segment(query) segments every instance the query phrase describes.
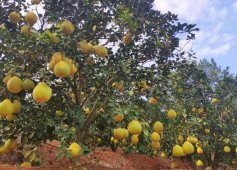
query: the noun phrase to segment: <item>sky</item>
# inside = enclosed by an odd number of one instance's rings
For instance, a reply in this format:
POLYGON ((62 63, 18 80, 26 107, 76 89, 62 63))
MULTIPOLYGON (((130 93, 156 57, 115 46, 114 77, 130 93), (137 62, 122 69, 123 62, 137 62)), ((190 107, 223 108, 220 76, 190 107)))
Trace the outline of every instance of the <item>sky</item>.
MULTIPOLYGON (((230 73, 237 73, 237 0, 155 0, 154 7, 164 13, 168 11, 178 15, 180 22, 185 22, 191 24, 196 24, 200 31, 196 33, 196 39, 190 43, 186 47, 186 49, 191 49, 196 52, 196 56, 198 60, 205 58, 209 60, 212 58, 223 68, 230 66, 230 73)), ((181 46, 185 42, 181 40, 181 46)))

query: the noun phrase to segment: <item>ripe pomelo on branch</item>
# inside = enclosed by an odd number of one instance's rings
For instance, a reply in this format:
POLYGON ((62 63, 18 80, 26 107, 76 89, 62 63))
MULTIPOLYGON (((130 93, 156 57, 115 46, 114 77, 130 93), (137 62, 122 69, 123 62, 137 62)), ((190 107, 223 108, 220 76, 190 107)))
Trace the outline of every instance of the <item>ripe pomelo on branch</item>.
POLYGON ((13 23, 18 23, 20 21, 21 17, 19 13, 15 11, 13 13, 12 11, 9 15, 9 20, 13 23))
POLYGON ((173 147, 172 154, 174 157, 181 157, 185 155, 183 148, 179 145, 176 145, 173 147))
POLYGON ((155 142, 158 142, 160 140, 160 136, 157 132, 153 132, 151 135, 151 140, 155 142))
POLYGON ((31 26, 32 26, 36 23, 38 19, 37 15, 33 12, 31 11, 32 12, 28 12, 25 17, 25 22, 31 26))
POLYGON ((71 153, 72 157, 76 157, 79 156, 81 150, 81 146, 75 142, 74 142, 68 147, 68 151, 71 153))
POLYGON ((15 100, 13 101, 14 109, 13 113, 19 113, 21 110, 22 105, 21 104, 19 100, 15 100))
POLYGON ((8 91, 14 94, 21 92, 23 88, 22 87, 22 83, 23 83, 21 79, 19 77, 15 76, 11 78, 10 78, 7 83, 7 87, 8 91))
POLYGON ((153 105, 156 105, 158 102, 156 98, 155 97, 151 97, 148 102, 153 105))
POLYGON ((91 53, 93 49, 93 45, 90 43, 85 42, 87 41, 80 41, 78 44, 80 49, 83 53, 87 54, 91 53))
POLYGON ((108 51, 106 47, 98 45, 95 45, 93 48, 95 53, 98 57, 105 58, 108 56, 108 51))
POLYGON ((130 134, 137 135, 135 134, 140 134, 142 131, 142 127, 140 123, 136 120, 132 120, 129 124, 127 128, 130 134))
POLYGON ((10 99, 6 99, 0 103, 0 116, 5 116, 12 115, 14 111, 14 106, 12 102, 11 103, 10 99))
POLYGON ((6 75, 3 80, 3 83, 6 84, 7 84, 8 80, 10 80, 12 77, 12 75, 6 75))
POLYGON ((50 100, 50 99, 52 95, 52 89, 44 82, 40 82, 34 89, 32 93, 33 97, 34 100, 38 103, 44 103, 50 100))
POLYGON ((64 23, 61 24, 61 29, 62 33, 66 35, 70 35, 73 34, 74 30, 75 29, 73 24, 70 22, 72 21, 66 20, 62 22, 64 23))
POLYGON ((164 128, 163 124, 161 122, 157 121, 156 121, 153 126, 153 131, 158 133, 162 133, 164 128))
POLYGON ((127 32, 123 38, 124 45, 125 44, 127 45, 131 43, 132 39, 132 35, 129 31, 128 34, 127 32))
POLYGON ((70 67, 65 61, 61 61, 57 63, 54 67, 54 74, 58 77, 66 77, 70 75, 70 67))
POLYGON ((32 80, 28 79, 25 79, 23 82, 22 86, 24 90, 29 92, 30 91, 34 89, 35 85, 35 84, 32 80))
POLYGON ((30 30, 31 27, 28 25, 23 25, 21 28, 21 33, 28 35, 31 33, 30 30))
POLYGON ((183 149, 186 154, 190 154, 194 153, 194 146, 192 145, 193 144, 188 141, 185 141, 183 145, 182 146, 183 149))
POLYGON ((138 134, 134 134, 133 136, 132 134, 131 141, 132 145, 137 145, 138 141, 139 143, 139 138, 138 134))
POLYGON ((123 121, 124 117, 124 115, 120 113, 120 114, 115 115, 113 118, 116 123, 119 122, 123 121))

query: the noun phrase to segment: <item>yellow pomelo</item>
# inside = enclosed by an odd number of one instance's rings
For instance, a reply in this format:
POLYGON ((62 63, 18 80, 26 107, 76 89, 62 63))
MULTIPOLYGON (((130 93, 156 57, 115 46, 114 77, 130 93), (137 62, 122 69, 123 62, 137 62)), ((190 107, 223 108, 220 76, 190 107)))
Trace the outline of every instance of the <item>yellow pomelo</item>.
POLYGON ((30 168, 31 167, 31 163, 29 162, 25 162, 21 163, 20 167, 25 168, 30 168))
POLYGON ((210 129, 205 129, 205 133, 208 134, 210 133, 210 129))
POLYGON ((112 137, 110 139, 111 143, 114 143, 115 139, 116 138, 112 137))
POLYGON ((225 146, 224 148, 224 152, 227 153, 229 153, 231 150, 229 146, 225 146))
POLYGON ((5 154, 10 151, 9 150, 5 145, 4 145, 0 147, 0 156, 1 154, 5 154))
POLYGON ((145 91, 149 89, 150 88, 147 84, 146 81, 142 80, 144 81, 139 82, 138 85, 141 90, 141 91, 145 91))
POLYGON ((212 98, 211 103, 213 104, 215 104, 219 101, 215 98, 212 98))
POLYGON ((34 89, 35 85, 35 84, 32 80, 28 79, 25 79, 23 82, 22 86, 24 90, 29 92, 30 91, 34 89))
POLYGON ((172 150, 172 155, 175 157, 181 157, 185 155, 183 149, 180 145, 175 145, 172 150))
POLYGON ((22 81, 19 77, 15 76, 11 78, 10 78, 7 83, 7 87, 8 91, 15 94, 21 92, 22 90, 22 81))
POLYGON ((142 127, 140 123, 136 120, 132 120, 129 124, 127 128, 129 132, 129 133, 135 135, 136 134, 140 134, 142 131, 142 127))
POLYGON ((178 140, 181 144, 184 140, 184 139, 182 135, 178 135, 178 140))
POLYGON ((55 112, 56 116, 57 116, 61 117, 63 114, 64 113, 60 110, 58 110, 55 112))
POLYGON ((119 139, 117 140, 122 140, 124 137, 124 130, 121 128, 116 128, 118 129, 114 129, 114 133, 113 134, 114 138, 119 139))
POLYGON ((64 61, 69 65, 70 69, 70 75, 74 75, 72 74, 76 73, 77 69, 75 65, 73 64, 73 60, 72 60, 68 58, 64 58, 64 61))
POLYGON ((124 115, 122 114, 118 114, 113 117, 113 118, 116 123, 119 122, 123 121, 124 117, 124 115))
POLYGON ((65 61, 61 61, 57 63, 54 68, 54 74, 58 77, 66 77, 70 75, 70 67, 65 61))
POLYGON ((158 156, 158 152, 159 151, 155 150, 154 149, 153 154, 156 158, 158 156))
POLYGON ((132 145, 137 145, 137 144, 139 141, 138 135, 132 135, 131 140, 132 145))
POLYGON ((167 114, 167 115, 169 119, 173 119, 176 118, 177 114, 175 110, 171 109, 170 109, 167 114))
POLYGON ((203 114, 204 113, 204 109, 203 108, 199 108, 197 112, 199 114, 203 114))
POLYGON ((73 142, 68 148, 68 150, 71 154, 74 158, 75 157, 79 156, 81 149, 80 145, 75 142, 73 142))
POLYGON ((33 12, 31 11, 32 12, 28 12, 25 17, 25 22, 31 26, 32 26, 36 23, 38 19, 37 15, 33 12))
POLYGON ((164 128, 163 124, 161 122, 157 121, 156 121, 153 126, 153 131, 158 133, 162 133, 164 128))
POLYGON ((4 144, 5 147, 9 149, 10 146, 12 142, 12 139, 7 139, 4 144))
POLYGON ((21 33, 26 34, 30 34, 30 28, 32 28, 28 25, 23 25, 21 28, 21 33))
POLYGON ((13 114, 14 110, 14 106, 12 102, 8 99, 5 99, 4 101, 0 103, 0 115, 3 116, 8 116, 13 114))
POLYGON ((133 96, 134 95, 134 91, 132 90, 131 90, 128 92, 129 96, 133 96))
POLYGON ((33 97, 34 100, 39 103, 44 103, 50 100, 50 99, 52 95, 52 90, 46 83, 42 82, 40 82, 34 89, 32 93, 33 97))
POLYGON ((69 35, 73 34, 74 30, 75 29, 73 24, 70 22, 72 21, 66 20, 61 24, 61 29, 62 33, 66 34, 64 35, 69 35))
POLYGON ((96 142, 97 140, 97 143, 101 143, 102 141, 102 139, 101 138, 97 138, 96 142))
POLYGON ((202 167, 203 166, 203 162, 201 160, 197 160, 196 164, 198 167, 202 167))
POLYGON ((49 67, 48 65, 49 69, 49 70, 53 71, 54 69, 55 63, 56 65, 55 61, 51 60, 49 63, 49 67))
POLYGON ((192 136, 188 136, 187 139, 187 141, 192 142, 190 143, 194 144, 198 143, 198 139, 197 138, 192 136))
POLYGON ((32 4, 36 4, 34 5, 40 4, 41 0, 31 0, 32 4))
POLYGON ((153 150, 158 150, 160 147, 160 142, 156 142, 152 141, 152 146, 153 150))
POLYGON ((199 154, 203 154, 203 149, 200 147, 197 148, 197 153, 199 154))
POLYGON ((85 112, 87 114, 91 113, 90 112, 90 108, 86 107, 83 108, 83 112, 85 112))
POLYGON ((153 132, 151 135, 151 140, 155 142, 158 142, 160 140, 160 136, 157 132, 153 132))
POLYGON ((78 132, 76 131, 78 130, 74 127, 71 127, 70 130, 74 133, 78 132))
POLYGON ((93 48, 96 55, 102 58, 104 58, 108 56, 108 51, 106 47, 98 45, 95 45, 93 48))
POLYGON ((124 128, 122 128, 124 132, 123 131, 124 135, 124 138, 128 138, 129 134, 128 130, 124 128))
POLYGON ((194 153, 194 146, 192 145, 193 144, 188 141, 185 141, 183 145, 182 146, 183 150, 186 154, 190 154, 194 153))
POLYGON ((20 101, 19 100, 15 100, 13 101, 14 109, 13 113, 19 113, 21 110, 21 106, 22 108, 20 101))
POLYGON ((61 61, 63 60, 63 53, 61 52, 55 52, 52 57, 52 61, 56 64, 61 61))
POLYGON ((65 57, 63 61, 67 63, 69 66, 73 64, 73 60, 65 57))
POLYGON ((156 105, 158 102, 156 98, 152 97, 151 97, 148 102, 151 104, 156 105))
POLYGON ((166 157, 166 153, 165 152, 161 152, 160 155, 161 158, 165 158, 166 157))
POLYGON ((13 77, 10 75, 6 75, 3 80, 3 83, 6 84, 7 84, 7 83, 9 80, 10 79, 13 77))
POLYGON ((12 11, 9 15, 9 18, 12 23, 18 23, 19 22, 21 17, 19 13, 15 11, 13 13, 12 11))
POLYGON ((91 53, 93 49, 93 45, 90 43, 84 42, 86 41, 83 41, 79 42, 79 47, 82 52, 86 54, 87 54, 91 53))
POLYGON ((77 72, 77 67, 73 64, 71 64, 70 67, 70 75, 72 75, 77 72))
POLYGON ((127 45, 131 43, 132 39, 132 35, 129 31, 128 34, 127 32, 123 38, 124 45, 125 44, 127 45))

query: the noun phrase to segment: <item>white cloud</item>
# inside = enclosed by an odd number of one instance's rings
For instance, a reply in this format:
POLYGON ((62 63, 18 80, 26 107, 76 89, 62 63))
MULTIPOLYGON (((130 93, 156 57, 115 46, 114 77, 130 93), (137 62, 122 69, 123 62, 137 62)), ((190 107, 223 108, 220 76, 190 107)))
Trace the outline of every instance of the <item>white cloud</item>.
POLYGON ((155 7, 163 12, 171 11, 176 14, 177 14, 182 18, 189 22, 195 22, 203 19, 213 20, 213 18, 224 17, 226 16, 227 11, 226 9, 218 10, 215 8, 216 4, 216 1, 214 0, 155 0, 155 7))
POLYGON ((229 54, 228 53, 231 47, 230 43, 225 43, 227 44, 224 44, 220 46, 213 47, 209 46, 202 49, 199 49, 197 52, 197 53, 200 58, 209 57, 215 57, 217 56, 229 54))
MULTIPOLYGON (((226 19, 229 13, 229 7, 220 0, 155 0, 155 8, 159 10, 164 13, 165 12, 170 11, 175 14, 178 14, 179 19, 183 22, 191 23, 195 23, 200 29, 200 31, 196 33, 196 40, 186 47, 190 48, 193 47, 194 51, 197 52, 197 58, 208 57, 215 57, 220 56, 227 55, 230 50, 232 46, 232 41, 235 37, 228 29, 226 26, 226 19)), ((232 5, 237 10, 237 0, 236 3, 232 5)), ((186 42, 182 40, 180 44, 184 44, 186 42)))
POLYGON ((232 6, 236 13, 237 11, 237 1, 235 2, 234 2, 232 6))

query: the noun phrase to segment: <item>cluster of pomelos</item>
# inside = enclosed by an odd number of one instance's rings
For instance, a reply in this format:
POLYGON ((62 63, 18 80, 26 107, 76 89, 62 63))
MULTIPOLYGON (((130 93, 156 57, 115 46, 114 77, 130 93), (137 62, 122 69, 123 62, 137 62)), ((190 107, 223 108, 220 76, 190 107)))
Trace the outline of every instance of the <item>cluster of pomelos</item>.
MULTIPOLYGON (((23 80, 17 76, 15 76, 7 75, 3 80, 3 81, 7 86, 8 91, 13 94, 17 94, 24 90, 27 92, 31 92, 33 89, 32 95, 34 100, 38 103, 43 103, 49 101, 49 98, 50 100, 52 93, 52 89, 44 82, 40 82, 36 87, 35 84, 32 80, 28 79, 23 80)), ((6 101, 7 105, 8 108, 12 108, 11 105, 11 101, 10 103, 7 99, 6 101)), ((5 106, 4 104, 3 106, 5 106)))
POLYGON ((72 76, 77 70, 76 66, 75 65, 72 60, 64 56, 62 52, 58 52, 54 53, 50 62, 49 63, 49 69, 54 72, 54 74, 58 77, 65 77, 72 76))
MULTIPOLYGON (((114 129, 113 133, 113 137, 111 137, 111 143, 118 144, 116 143, 122 142, 123 144, 127 144, 127 139, 129 136, 130 133, 131 135, 131 144, 136 146, 139 141, 139 135, 142 131, 142 127, 138 120, 133 120, 128 124, 127 128, 118 128, 114 129)), ((121 114, 119 114, 114 117, 115 121, 118 122, 122 121, 123 117, 123 115, 121 114), (118 117, 122 116, 121 117, 121 118, 118 117), (117 120, 118 119, 120 120, 117 120)))

